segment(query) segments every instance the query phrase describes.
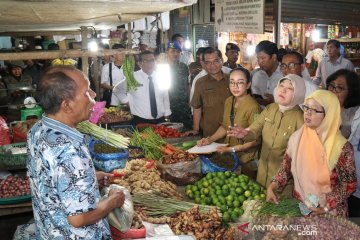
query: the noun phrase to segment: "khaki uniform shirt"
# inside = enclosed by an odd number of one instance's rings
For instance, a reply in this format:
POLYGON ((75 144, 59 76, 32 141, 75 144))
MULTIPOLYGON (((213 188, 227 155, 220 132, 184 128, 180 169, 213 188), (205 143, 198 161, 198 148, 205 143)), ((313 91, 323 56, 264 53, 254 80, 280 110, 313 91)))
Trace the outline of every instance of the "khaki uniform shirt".
POLYGON ((267 106, 256 120, 250 127, 250 131, 255 139, 262 135, 262 144, 257 176, 257 182, 267 188, 269 185, 273 177, 277 172, 282 162, 285 151, 287 147, 288 141, 292 133, 299 129, 303 124, 303 111, 297 106, 292 109, 288 110, 283 113, 279 111, 278 103, 274 103, 267 106))
POLYGON ((225 101, 231 94, 229 88, 229 74, 223 74, 223 80, 218 81, 212 78, 209 74, 199 79, 196 83, 194 95, 191 102, 191 106, 195 109, 202 108, 202 113, 200 125, 203 130, 203 136, 206 137, 211 136, 218 129, 221 124, 224 111, 224 105, 225 101))
MULTIPOLYGON (((240 104, 234 110, 235 119, 234 117, 234 123, 243 128, 249 127, 255 120, 261 112, 261 108, 259 104, 250 95, 246 95, 242 100, 240 104)), ((256 159, 257 155, 258 147, 254 147, 237 153, 242 163, 247 163, 255 159, 256 159)), ((231 125, 230 118, 232 105, 232 101, 233 97, 232 96, 226 99, 224 112, 222 126, 227 130, 230 125, 231 125)), ((226 142, 231 146, 242 144, 252 141, 246 137, 243 139, 239 139, 232 137, 227 137, 226 142)))

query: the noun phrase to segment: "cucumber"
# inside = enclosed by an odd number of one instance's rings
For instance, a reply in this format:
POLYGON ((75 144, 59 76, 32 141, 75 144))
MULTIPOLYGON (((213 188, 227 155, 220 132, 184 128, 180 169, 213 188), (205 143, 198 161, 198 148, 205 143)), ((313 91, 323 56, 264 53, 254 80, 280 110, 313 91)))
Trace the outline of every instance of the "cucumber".
POLYGON ((195 141, 190 141, 184 142, 182 143, 182 147, 186 148, 190 148, 196 145, 197 143, 197 141, 193 140, 195 141))

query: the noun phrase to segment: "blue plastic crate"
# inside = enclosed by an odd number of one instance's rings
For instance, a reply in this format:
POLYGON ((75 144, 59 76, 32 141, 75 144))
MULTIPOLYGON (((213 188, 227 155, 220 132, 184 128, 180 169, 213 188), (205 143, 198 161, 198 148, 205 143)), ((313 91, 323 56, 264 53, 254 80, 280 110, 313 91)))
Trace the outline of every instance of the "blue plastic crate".
POLYGON ((90 141, 89 146, 90 153, 93 159, 94 166, 98 169, 105 172, 110 172, 116 169, 124 168, 128 159, 129 154, 127 150, 125 149, 119 149, 119 153, 103 154, 99 154, 94 152, 94 144, 97 143, 104 143, 103 141, 99 140, 94 140, 90 141))
POLYGON ((236 153, 224 153, 230 155, 231 155, 235 161, 234 164, 234 165, 231 169, 223 168, 217 165, 210 161, 207 155, 200 155, 201 163, 201 167, 203 175, 204 174, 211 172, 220 172, 231 171, 235 171, 240 165, 240 160, 236 153))

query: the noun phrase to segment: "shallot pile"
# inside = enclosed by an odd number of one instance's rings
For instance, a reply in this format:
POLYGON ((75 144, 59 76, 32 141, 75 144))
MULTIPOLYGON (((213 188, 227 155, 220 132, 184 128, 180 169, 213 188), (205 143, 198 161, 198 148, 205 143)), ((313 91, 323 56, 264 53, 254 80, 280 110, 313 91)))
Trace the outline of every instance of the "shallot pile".
POLYGON ((26 195, 30 195, 30 185, 29 181, 27 177, 21 177, 9 176, 4 180, 0 180, 0 198, 9 198, 21 196, 26 195))

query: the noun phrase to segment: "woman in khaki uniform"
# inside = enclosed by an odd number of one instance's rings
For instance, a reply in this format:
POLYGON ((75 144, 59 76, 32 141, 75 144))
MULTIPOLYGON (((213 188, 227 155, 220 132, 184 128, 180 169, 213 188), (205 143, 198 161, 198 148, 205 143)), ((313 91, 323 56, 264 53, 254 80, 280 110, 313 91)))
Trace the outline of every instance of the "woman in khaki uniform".
MULTIPOLYGON (((236 68, 231 71, 230 77, 229 88, 233 96, 228 97, 225 102, 225 104, 222 125, 218 128, 216 132, 209 137, 199 140, 198 145, 203 146, 219 140, 225 137, 229 126, 233 126, 235 123, 239 126, 246 128, 252 124, 257 116, 259 116, 261 109, 260 105, 247 93, 251 86, 250 79, 250 75, 249 71, 243 68, 236 68)), ((256 178, 256 168, 253 163, 253 161, 257 156, 259 141, 247 141, 247 139, 239 139, 232 137, 228 137, 225 142, 229 144, 229 147, 220 147, 216 150, 221 153, 226 152, 237 152, 241 162, 241 171, 254 179, 256 178)))
MULTIPOLYGON (((246 136, 251 139, 256 139, 261 136, 262 138, 262 143, 257 176, 257 182, 265 187, 269 186, 273 177, 277 172, 281 164, 287 145, 290 136, 303 125, 303 113, 298 105, 303 103, 305 94, 305 87, 304 80, 300 77, 294 74, 290 74, 279 80, 276 91, 275 103, 268 105, 261 113, 254 123, 250 125, 247 129, 236 127, 231 128, 227 135, 231 137, 236 137, 241 139, 246 136)), ((283 195, 287 195, 291 196, 293 186, 293 182, 289 182, 283 191, 283 195)))

